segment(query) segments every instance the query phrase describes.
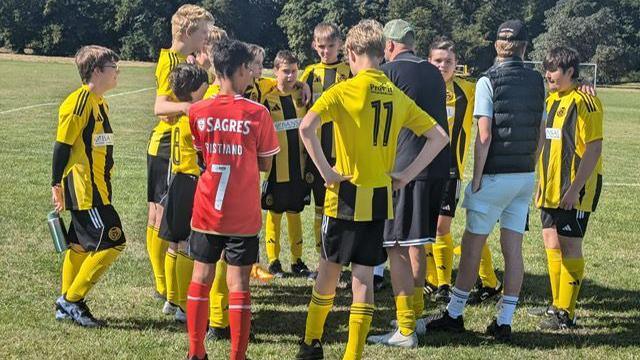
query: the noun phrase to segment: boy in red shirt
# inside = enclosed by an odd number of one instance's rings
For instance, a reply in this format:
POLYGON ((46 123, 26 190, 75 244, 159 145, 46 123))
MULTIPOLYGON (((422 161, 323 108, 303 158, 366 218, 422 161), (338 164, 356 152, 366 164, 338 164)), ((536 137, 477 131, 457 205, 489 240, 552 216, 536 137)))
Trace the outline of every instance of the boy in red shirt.
POLYGON ((258 236, 261 226, 259 171, 269 171, 273 156, 280 150, 274 127, 267 109, 263 105, 244 98, 241 94, 254 79, 250 66, 252 57, 246 44, 238 41, 222 41, 214 47, 214 64, 216 75, 220 80, 220 91, 218 95, 192 105, 189 114, 194 146, 202 152, 206 167, 199 180, 195 196, 191 227, 190 254, 195 260, 192 278, 187 297, 187 326, 190 344, 189 359, 206 359, 204 343, 207 328, 210 289, 215 273, 215 266, 224 250, 224 259, 228 266, 227 274, 229 293, 229 316, 231 339, 230 360, 244 360, 248 344, 251 315, 249 277, 252 266, 258 256, 258 236))

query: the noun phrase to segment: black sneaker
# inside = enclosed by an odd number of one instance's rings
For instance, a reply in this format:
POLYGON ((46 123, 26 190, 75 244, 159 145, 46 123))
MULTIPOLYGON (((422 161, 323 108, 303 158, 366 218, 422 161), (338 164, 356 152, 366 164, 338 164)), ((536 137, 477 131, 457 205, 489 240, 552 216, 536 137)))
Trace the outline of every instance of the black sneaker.
POLYGON ((205 354, 204 358, 199 358, 195 356, 195 355, 187 359, 190 360, 208 360, 208 356, 209 355, 205 354))
POLYGON ((291 272, 292 272, 294 276, 304 277, 308 277, 311 273, 309 269, 305 263, 300 259, 298 259, 295 263, 291 265, 291 272))
POLYGON ((284 272, 282 268, 282 266, 279 260, 274 260, 273 262, 269 264, 268 269, 269 273, 270 273, 275 277, 281 278, 284 277, 284 272))
POLYGON ((320 360, 324 359, 322 345, 319 339, 313 339, 311 345, 307 345, 304 340, 300 342, 299 350, 295 358, 297 360, 320 360))
POLYGON ((230 329, 228 326, 223 328, 213 327, 209 327, 207 332, 206 339, 211 341, 222 340, 226 340, 230 339, 230 329))
POLYGON ((65 299, 64 296, 60 296, 56 301, 56 308, 62 312, 66 313, 75 323, 81 326, 86 327, 98 327, 102 325, 99 321, 94 318, 84 300, 76 302, 70 302, 65 299))
POLYGON ((386 287, 386 284, 384 280, 384 277, 379 275, 374 275, 373 280, 373 286, 374 292, 378 292, 382 290, 386 287))
POLYGON ((436 302, 444 303, 448 303, 450 299, 450 286, 448 285, 441 285, 443 286, 439 286, 435 293, 434 298, 436 302))
POLYGON ((564 330, 574 328, 577 326, 575 318, 574 319, 570 319, 568 312, 564 310, 557 310, 553 316, 547 316, 542 320, 538 326, 539 330, 553 330, 551 331, 564 330))
POLYGON ((426 331, 434 331, 457 332, 465 332, 463 317, 462 315, 455 319, 450 316, 446 308, 439 312, 430 316, 426 318, 425 323, 426 331))
POLYGON ((511 334, 512 330, 510 325, 504 324, 499 326, 495 317, 488 326, 486 330, 486 334, 493 337, 499 341, 509 341, 511 338, 511 334))
POLYGON ((549 306, 540 306, 531 308, 527 310, 527 314, 534 317, 550 316, 554 316, 555 314, 558 310, 555 306, 551 305, 547 305, 549 306))
POLYGON ((315 281, 318 275, 318 271, 316 270, 317 271, 310 272, 308 276, 307 275, 307 280, 311 281, 315 281))
POLYGON ((473 305, 477 305, 498 295, 502 292, 502 284, 495 288, 487 287, 481 287, 475 291, 470 294, 467 304, 473 305))
POLYGON ((431 300, 431 296, 436 292, 438 288, 434 285, 429 283, 430 282, 425 281, 425 283, 423 289, 424 296, 429 300, 431 300))

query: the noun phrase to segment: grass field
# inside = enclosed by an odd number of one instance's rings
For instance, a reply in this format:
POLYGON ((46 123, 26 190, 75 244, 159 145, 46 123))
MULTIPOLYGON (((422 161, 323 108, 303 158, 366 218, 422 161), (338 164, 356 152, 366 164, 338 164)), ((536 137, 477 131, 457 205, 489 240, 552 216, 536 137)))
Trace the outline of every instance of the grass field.
MULTIPOLYGON (((128 242, 126 251, 90 294, 88 300, 95 316, 108 322, 106 329, 90 330, 55 321, 53 303, 59 292, 61 257, 54 252, 45 222, 46 213, 51 209, 50 198, 51 151, 55 135, 58 105, 44 105, 18 111, 12 109, 41 104, 57 104, 79 85, 78 76, 72 64, 19 61, 0 59, 0 130, 2 134, 0 147, 0 283, 0 358, 111 359, 175 359, 184 357, 188 344, 185 329, 160 313, 161 304, 152 298, 152 278, 145 248, 146 202, 145 152, 148 135, 155 123, 152 112, 154 90, 145 90, 109 98, 112 125, 115 135, 114 203, 121 215, 128 242)), ((510 344, 494 344, 482 334, 494 311, 493 305, 469 307, 465 314, 468 332, 462 335, 428 334, 417 350, 401 350, 366 346, 364 359, 517 358, 640 358, 640 239, 640 184, 640 91, 601 89, 600 94, 605 106, 605 183, 598 212, 591 220, 585 247, 587 263, 585 284, 579 303, 580 329, 560 334, 541 333, 536 330, 537 320, 526 316, 526 308, 543 304, 548 296, 546 265, 537 210, 532 213, 531 230, 526 236, 524 247, 526 273, 520 304, 514 320, 514 341, 510 344)), ((252 359, 292 359, 297 349, 297 342, 304 330, 304 322, 311 289, 305 280, 285 279, 253 287, 253 326, 257 341, 250 344, 249 355, 252 359)), ((350 290, 338 289, 336 305, 327 322, 325 340, 326 359, 340 359, 346 341, 350 290)), ((120 85, 110 95, 154 87, 153 67, 124 65, 121 70, 120 85)), ((377 295, 377 310, 373 318, 372 333, 382 332, 395 313, 389 289, 377 295)), ((312 264, 316 262, 311 231, 311 209, 305 211, 305 259, 312 264)), ((229 342, 207 343, 210 359, 226 358, 229 342)), ((459 240, 465 215, 460 211, 454 225, 454 237, 459 240)), ((490 241, 496 265, 502 268, 497 241, 492 237, 490 241)), ((284 236, 282 258, 287 270, 289 265, 287 240, 284 236)), ((435 305, 427 302, 427 311, 434 311, 435 305)))

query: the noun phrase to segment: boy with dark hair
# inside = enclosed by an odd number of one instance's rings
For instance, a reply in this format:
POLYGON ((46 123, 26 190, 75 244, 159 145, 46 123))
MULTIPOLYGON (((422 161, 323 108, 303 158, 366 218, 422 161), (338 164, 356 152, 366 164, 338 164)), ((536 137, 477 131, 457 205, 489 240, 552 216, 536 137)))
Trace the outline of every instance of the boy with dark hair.
POLYGON ((244 360, 248 344, 251 319, 251 303, 249 289, 249 278, 252 266, 258 255, 258 235, 261 225, 259 182, 259 171, 268 171, 271 166, 272 156, 279 151, 278 141, 273 124, 265 107, 245 98, 241 95, 254 78, 249 65, 252 59, 246 44, 236 41, 222 41, 214 47, 214 65, 220 84, 220 92, 215 96, 192 105, 189 111, 190 124, 195 148, 202 151, 205 167, 197 186, 191 223, 190 254, 195 261, 187 302, 187 325, 190 344, 188 358, 193 359, 203 359, 207 357, 204 342, 207 330, 210 288, 215 275, 216 264, 224 253, 224 261, 228 264, 227 281, 229 292, 229 318, 231 341, 230 360, 244 360))
POLYGON ((75 60, 83 85, 67 97, 60 107, 56 141, 53 152, 52 181, 52 200, 57 212, 67 209, 71 211, 71 224, 69 230, 70 245, 63 260, 61 295, 56 301, 56 319, 71 319, 79 325, 86 327, 97 327, 101 323, 94 318, 84 300, 88 293, 125 247, 125 239, 119 215, 111 204, 112 194, 111 178, 113 167, 113 152, 114 138, 109 119, 109 108, 103 95, 117 86, 119 56, 108 48, 92 45, 83 47, 76 53, 75 60))
MULTIPOLYGON (((187 240, 191 231, 190 224, 195 190, 197 182, 201 172, 197 153, 193 146, 188 116, 183 115, 178 118, 177 122, 173 125, 171 133, 170 178, 167 195, 163 199, 164 212, 159 231, 160 238, 168 242, 167 258, 176 259, 179 255, 184 261, 167 261, 165 270, 167 294, 167 300, 171 305, 177 307, 175 315, 176 320, 183 322, 186 318, 184 312, 186 308, 186 296, 193 266, 193 261, 187 253, 187 240)), ((192 64, 179 64, 171 72, 169 76, 169 82, 175 98, 179 101, 191 103, 201 100, 208 86, 208 75, 204 69, 192 64)))

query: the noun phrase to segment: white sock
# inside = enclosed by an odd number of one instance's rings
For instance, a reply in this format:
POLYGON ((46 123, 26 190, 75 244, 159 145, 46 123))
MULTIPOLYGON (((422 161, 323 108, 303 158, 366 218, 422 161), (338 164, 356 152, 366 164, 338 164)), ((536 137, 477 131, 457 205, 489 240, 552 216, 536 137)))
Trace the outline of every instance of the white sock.
POLYGON ((469 296, 470 292, 466 292, 459 289, 454 286, 451 290, 450 302, 448 304, 446 308, 448 312, 450 317, 456 319, 463 314, 465 306, 469 296))
POLYGON ((496 320, 498 325, 512 325, 512 320, 516 307, 519 298, 515 296, 509 296, 503 295, 497 304, 497 308, 498 312, 496 320))
POLYGON ((377 276, 383 276, 384 274, 385 265, 384 263, 374 267, 374 275, 377 276))

